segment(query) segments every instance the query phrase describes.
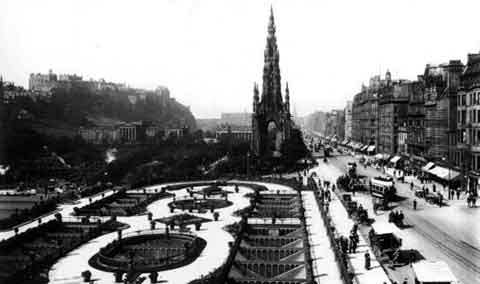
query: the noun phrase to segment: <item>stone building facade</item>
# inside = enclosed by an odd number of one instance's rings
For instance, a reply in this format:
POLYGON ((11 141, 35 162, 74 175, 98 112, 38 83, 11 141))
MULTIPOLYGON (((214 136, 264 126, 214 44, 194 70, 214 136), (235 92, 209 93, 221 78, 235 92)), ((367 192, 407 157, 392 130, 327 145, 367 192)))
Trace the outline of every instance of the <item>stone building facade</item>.
POLYGON ((350 140, 352 139, 352 101, 347 101, 347 102, 346 106, 344 110, 345 116, 345 139, 350 140))
POLYGON ((453 151, 455 144, 455 131, 456 115, 455 111, 456 105, 456 95, 460 82, 460 76, 463 69, 463 64, 458 60, 453 60, 448 63, 437 66, 427 65, 423 77, 424 99, 424 109, 425 117, 424 122, 425 146, 424 157, 430 161, 449 161, 454 155, 453 151))
POLYGON ((468 189, 472 192, 478 193, 478 187, 480 176, 480 53, 475 54, 469 54, 465 70, 461 76, 460 87, 457 96, 457 129, 456 135, 457 141, 455 157, 455 161, 462 171, 468 178, 468 189))
POLYGON ((406 127, 407 122, 408 100, 409 84, 404 82, 398 82, 392 83, 391 80, 387 80, 385 87, 381 90, 379 98, 378 109, 379 116, 378 119, 379 138, 377 146, 377 151, 384 153, 389 153, 394 154, 401 153, 404 149, 399 148, 399 127, 406 127))

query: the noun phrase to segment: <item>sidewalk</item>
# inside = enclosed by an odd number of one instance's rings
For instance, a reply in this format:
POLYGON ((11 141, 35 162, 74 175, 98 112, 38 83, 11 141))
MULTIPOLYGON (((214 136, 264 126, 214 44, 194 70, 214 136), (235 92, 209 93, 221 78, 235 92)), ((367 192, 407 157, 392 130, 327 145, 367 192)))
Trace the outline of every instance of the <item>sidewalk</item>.
MULTIPOLYGON (((377 260, 373 252, 364 238, 360 235, 360 239, 357 252, 349 254, 349 260, 355 276, 354 277, 357 283, 361 284, 366 283, 376 284, 391 283, 387 275, 377 260), (364 264, 364 253, 369 252, 371 259, 371 268, 366 271, 364 264)), ((330 203, 330 213, 337 232, 340 235, 348 237, 351 229, 354 223, 349 217, 343 205, 337 196, 335 194, 334 197, 330 203)))
MULTIPOLYGON (((360 236, 357 252, 349 254, 349 260, 351 269, 354 274, 354 281, 359 284, 376 284, 391 283, 391 282, 386 273, 378 262, 373 252, 364 238, 360 236), (369 270, 366 270, 364 264, 364 255, 368 250, 371 260, 371 265, 369 270)), ((348 213, 335 192, 332 196, 332 200, 329 207, 329 212, 337 234, 348 237, 351 229, 354 223, 348 216, 348 213)), ((338 176, 342 175, 342 171, 321 162, 318 166, 310 170, 309 174, 313 172, 317 173, 317 177, 316 179, 321 186, 320 181, 327 180, 333 182, 337 179, 338 176)))
POLYGON ((314 278, 317 283, 342 284, 341 274, 336 263, 335 256, 332 248, 325 228, 323 222, 313 191, 302 191, 302 198, 305 210, 305 214, 310 246, 311 246, 311 253, 313 261, 312 266, 314 274, 314 278))
MULTIPOLYGON (((414 189, 420 189, 424 187, 428 188, 429 192, 433 192, 433 185, 435 185, 436 191, 435 193, 440 193, 443 197, 443 202, 455 204, 460 203, 464 204, 467 196, 465 192, 461 192, 459 200, 458 198, 457 200, 456 193, 449 201, 448 196, 448 187, 441 184, 435 181, 425 182, 423 183, 418 179, 413 176, 405 176, 405 183, 410 184, 412 181, 414 185, 414 189)), ((391 168, 385 168, 385 174, 392 177, 397 178, 396 182, 400 182, 398 180, 399 175, 394 174, 395 169, 391 168)), ((397 172, 400 170, 396 170, 397 172)))

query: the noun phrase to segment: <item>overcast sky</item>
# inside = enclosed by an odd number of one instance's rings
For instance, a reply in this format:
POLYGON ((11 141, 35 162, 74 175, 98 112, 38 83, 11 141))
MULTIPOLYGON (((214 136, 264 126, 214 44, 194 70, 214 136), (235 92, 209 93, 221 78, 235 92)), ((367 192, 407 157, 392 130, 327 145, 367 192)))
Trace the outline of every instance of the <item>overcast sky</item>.
POLYGON ((164 84, 179 101, 189 106, 197 118, 218 117, 221 112, 251 111, 253 81, 261 82, 269 9, 273 3, 280 56, 280 64, 283 86, 288 79, 291 94, 291 101, 300 116, 314 111, 342 108, 371 76, 390 69, 394 78, 415 79, 423 70, 426 63, 438 64, 453 59, 461 59, 464 63, 468 53, 478 52, 480 48, 479 17, 480 1, 402 0, 355 0, 275 1, 243 0, 239 1, 173 0, 136 1, 68 0, 1 0, 0 35, 0 72, 6 80, 27 86, 28 74, 32 72, 46 73, 51 67, 56 73, 76 73, 88 78, 104 78, 109 81, 125 82, 135 87, 152 89, 164 84))

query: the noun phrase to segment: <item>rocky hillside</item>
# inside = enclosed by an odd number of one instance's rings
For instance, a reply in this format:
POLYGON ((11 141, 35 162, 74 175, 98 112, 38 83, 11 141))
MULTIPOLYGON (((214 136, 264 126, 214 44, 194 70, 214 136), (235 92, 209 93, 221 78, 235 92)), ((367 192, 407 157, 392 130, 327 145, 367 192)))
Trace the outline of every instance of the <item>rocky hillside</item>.
POLYGON ((37 131, 50 135, 61 136, 69 136, 75 133, 79 126, 87 126, 95 123, 100 120, 121 121, 149 121, 156 122, 159 126, 167 128, 178 128, 187 126, 191 129, 196 129, 195 119, 189 108, 181 104, 169 96, 168 89, 164 89, 161 93, 154 91, 124 90, 115 90, 93 91, 88 88, 74 85, 70 88, 58 88, 53 90, 53 94, 50 100, 39 100, 35 101, 29 98, 21 98, 8 106, 9 118, 11 122, 19 119, 19 114, 23 114, 23 121, 30 121, 32 128, 37 131))

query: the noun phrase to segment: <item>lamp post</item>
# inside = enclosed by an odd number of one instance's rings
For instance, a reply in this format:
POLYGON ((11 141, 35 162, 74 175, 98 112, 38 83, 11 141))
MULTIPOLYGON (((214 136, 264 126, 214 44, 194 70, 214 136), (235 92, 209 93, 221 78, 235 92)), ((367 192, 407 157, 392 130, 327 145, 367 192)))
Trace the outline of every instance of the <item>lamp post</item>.
POLYGON ((446 162, 448 170, 448 181, 447 185, 448 195, 448 199, 451 199, 451 176, 450 172, 451 174, 449 159, 448 160, 444 157, 442 157, 442 159, 445 163, 446 162))

